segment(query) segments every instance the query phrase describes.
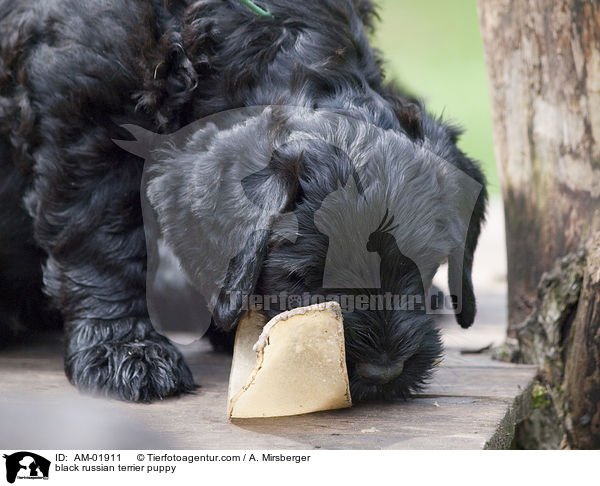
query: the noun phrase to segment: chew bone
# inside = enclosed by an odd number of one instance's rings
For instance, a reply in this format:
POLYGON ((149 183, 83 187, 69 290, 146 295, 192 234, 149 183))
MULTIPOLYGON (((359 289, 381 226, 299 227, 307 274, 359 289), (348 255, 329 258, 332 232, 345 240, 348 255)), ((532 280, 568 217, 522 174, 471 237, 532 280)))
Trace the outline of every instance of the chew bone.
POLYGON ((250 313, 239 323, 236 337, 229 385, 228 418, 247 418, 297 415, 316 411, 350 407, 351 403, 348 377, 346 368, 343 324, 341 310, 337 302, 329 302, 290 310, 278 315, 266 324, 258 313, 250 313))

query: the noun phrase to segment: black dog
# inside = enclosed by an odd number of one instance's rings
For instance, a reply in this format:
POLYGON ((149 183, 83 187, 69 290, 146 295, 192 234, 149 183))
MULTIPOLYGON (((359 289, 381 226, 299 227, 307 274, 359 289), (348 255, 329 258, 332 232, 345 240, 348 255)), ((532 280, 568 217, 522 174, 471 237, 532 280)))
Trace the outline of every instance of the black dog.
MULTIPOLYGON (((474 320, 475 308, 470 272, 486 204, 485 180, 477 164, 456 148, 457 130, 429 117, 416 102, 383 82, 381 62, 366 40, 374 15, 370 0, 269 0, 259 4, 271 14, 259 14, 236 0, 171 1, 97 0, 0 0, 0 291, 0 327, 8 328, 11 322, 48 319, 39 288, 43 288, 61 314, 68 334, 65 364, 68 379, 82 389, 129 400, 147 401, 195 389, 191 374, 175 346, 154 330, 148 316, 145 288, 147 255, 140 201, 141 161, 112 142, 129 136, 119 125, 134 124, 156 132, 171 133, 203 117, 237 108, 266 105, 293 106, 313 112, 305 116, 286 109, 267 108, 251 118, 215 131, 214 126, 204 127, 183 147, 172 148, 153 175, 148 194, 163 224, 169 227, 170 245, 183 248, 187 273, 200 280, 209 271, 197 265, 212 248, 189 253, 184 228, 221 227, 212 244, 226 248, 244 240, 243 250, 232 261, 219 294, 213 297, 214 322, 222 330, 232 330, 244 309, 230 294, 348 294, 348 289, 325 283, 329 237, 322 231, 334 221, 337 235, 352 243, 355 232, 369 231, 361 247, 350 244, 345 254, 380 255, 382 263, 378 292, 424 297, 437 266, 448 258, 451 293, 462 297, 456 320, 466 328, 474 320), (190 190, 219 191, 219 179, 229 162, 254 156, 268 158, 268 175, 245 180, 247 197, 226 217, 195 201, 190 190), (298 238, 292 242, 249 222, 254 214, 271 217, 293 211, 298 220, 298 238), (472 212, 460 178, 448 166, 480 184, 472 212), (344 194, 350 180, 366 203, 359 207, 344 194)), ((353 309, 344 314, 353 399, 394 398, 418 389, 427 380, 442 350, 434 320, 423 310, 353 309)), ((374 289, 354 288, 349 293, 370 295, 374 289)))

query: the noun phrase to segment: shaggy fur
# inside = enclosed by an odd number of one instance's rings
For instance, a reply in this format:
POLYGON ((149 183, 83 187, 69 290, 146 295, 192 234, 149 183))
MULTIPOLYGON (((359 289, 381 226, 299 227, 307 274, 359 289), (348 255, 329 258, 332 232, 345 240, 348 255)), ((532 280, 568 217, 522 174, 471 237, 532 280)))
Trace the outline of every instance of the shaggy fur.
MULTIPOLYGON (((171 245, 185 247, 184 227, 210 227, 213 214, 187 191, 184 184, 202 180, 205 200, 226 160, 240 153, 255 153, 256 147, 269 145, 275 197, 265 214, 293 212, 298 216, 300 237, 293 243, 251 227, 216 244, 239 238, 246 243, 240 257, 231 263, 224 288, 260 294, 342 293, 342 289, 321 289, 328 237, 319 231, 317 214, 325 198, 353 178, 369 198, 352 212, 341 193, 326 207, 337 214, 338 234, 355 232, 357 217, 376 219, 374 229, 386 229, 385 210, 405 215, 403 237, 386 238, 384 230, 369 239, 370 250, 387 262, 381 276, 383 290, 422 295, 441 261, 450 259, 450 292, 462 295, 462 309, 456 319, 465 328, 473 322, 475 305, 470 276, 473 256, 485 210, 486 189, 479 194, 473 213, 465 220, 458 208, 464 206, 460 178, 441 168, 439 158, 485 186, 484 178, 477 164, 456 148, 457 130, 429 117, 420 106, 384 82, 379 57, 369 46, 366 33, 372 26, 373 10, 370 0, 265 0, 274 17, 259 17, 235 0, 170 1, 166 6, 155 0, 0 0, 0 262, 0 330, 17 318, 44 319, 43 303, 40 267, 43 263, 43 289, 64 319, 67 337, 65 367, 68 378, 82 389, 133 401, 147 401, 194 390, 194 381, 178 350, 150 324, 145 296, 146 252, 139 193, 143 162, 111 142, 129 136, 119 125, 127 122, 161 133, 173 132, 201 118, 233 108, 262 105, 288 105, 317 111, 311 118, 264 110, 253 121, 211 134, 211 150, 202 141, 210 128, 202 129, 187 146, 173 150, 164 170, 154 174, 153 204, 171 230, 171 245), (380 134, 354 133, 355 124, 322 119, 327 111, 382 130, 380 134), (456 251, 461 227, 467 233, 463 264, 456 251), (191 181, 188 175, 204 168, 217 171, 191 181)), ((422 311, 400 312, 357 311, 344 315, 353 399, 405 397, 426 381, 442 349, 432 318, 422 311)), ((215 298, 214 320, 220 329, 234 329, 242 309, 220 295, 215 298)), ((237 229, 234 216, 246 221, 251 215, 245 208, 218 221, 237 229)), ((251 181, 249 191, 264 210, 266 193, 251 181)), ((202 281, 204 271, 201 266, 187 271, 202 281)), ((189 257, 184 260, 195 266, 203 260, 189 257)))

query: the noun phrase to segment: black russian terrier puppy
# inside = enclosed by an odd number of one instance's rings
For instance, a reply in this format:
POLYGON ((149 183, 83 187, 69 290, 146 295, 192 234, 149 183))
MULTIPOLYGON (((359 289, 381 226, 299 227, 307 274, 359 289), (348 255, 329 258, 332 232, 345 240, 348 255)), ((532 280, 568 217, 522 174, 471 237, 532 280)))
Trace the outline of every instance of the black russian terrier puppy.
MULTIPOLYGON (((303 115, 270 107, 246 121, 218 130, 203 128, 182 148, 172 148, 148 191, 154 207, 171 228, 171 245, 183 244, 186 227, 220 228, 210 248, 190 254, 188 271, 201 279, 203 254, 244 242, 242 251, 231 263, 220 293, 214 297, 214 322, 219 329, 232 330, 243 312, 241 302, 230 297, 232 291, 262 295, 299 294, 348 294, 349 290, 325 283, 326 259, 337 268, 350 266, 343 255, 378 255, 382 261, 379 293, 425 296, 436 268, 448 259, 450 292, 461 297, 456 319, 464 328, 472 324, 476 310, 470 271, 486 203, 485 180, 477 164, 455 147, 459 131, 428 116, 418 103, 384 82, 380 59, 367 40, 375 14, 370 0, 263 0, 256 6, 235 0, 0 0, 0 330, 56 320, 44 301, 46 296, 64 324, 67 337, 65 367, 68 378, 80 389, 124 399, 144 402, 194 390, 194 379, 176 347, 154 329, 149 318, 145 290, 147 254, 140 199, 143 161, 113 143, 131 136, 119 125, 132 124, 159 133, 172 133, 203 117, 237 108, 272 105, 299 107, 313 112, 303 115), (267 159, 270 173, 246 184, 251 205, 241 202, 226 214, 215 214, 205 196, 233 189, 219 183, 230 162, 254 157, 267 159), (261 230, 250 220, 292 211, 298 216, 298 238, 293 242, 261 230), (460 178, 447 165, 480 185, 471 208, 460 178), (361 206, 338 189, 351 181, 366 203, 361 206), (332 257, 327 248, 336 237, 348 245, 346 253, 332 257), (319 109, 357 122, 332 120, 319 109), (365 124, 379 130, 371 134, 365 124)), ((434 319, 423 310, 351 309, 344 314, 353 399, 403 398, 426 382, 442 350, 434 319)), ((372 289, 354 288, 350 293, 371 295, 372 289)))

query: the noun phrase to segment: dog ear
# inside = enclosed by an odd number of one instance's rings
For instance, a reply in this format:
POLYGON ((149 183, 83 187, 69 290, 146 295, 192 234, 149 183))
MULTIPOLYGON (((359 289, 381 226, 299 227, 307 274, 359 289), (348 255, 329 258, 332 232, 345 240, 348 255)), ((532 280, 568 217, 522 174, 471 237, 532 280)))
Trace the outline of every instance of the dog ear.
MULTIPOLYGON (((488 196, 486 186, 486 178, 478 162, 465 155, 456 145, 460 131, 457 127, 443 123, 440 119, 434 119, 422 111, 419 120, 415 119, 414 127, 419 129, 415 139, 417 143, 427 147, 438 157, 438 165, 446 175, 444 179, 449 183, 447 194, 452 199, 447 201, 447 213, 445 218, 457 223, 454 233, 454 248, 449 248, 448 261, 448 277, 450 296, 455 304, 455 314, 457 322, 464 328, 471 327, 476 313, 476 302, 473 289, 472 276, 473 258, 483 222, 484 222, 488 196)), ((409 105, 415 100, 408 100, 409 105)))
POLYGON ((456 319, 460 326, 464 328, 470 327, 474 320, 476 312, 476 303, 472 281, 472 262, 473 256, 466 248, 464 252, 458 250, 449 256, 448 264, 448 278, 450 295, 456 307, 456 319))
POLYGON ((471 326, 476 314, 476 301, 473 288, 472 275, 473 256, 476 248, 482 225, 485 219, 485 212, 487 197, 487 192, 485 186, 485 179, 483 175, 475 165, 469 169, 473 178, 481 182, 481 190, 474 207, 466 237, 464 248, 457 250, 450 255, 448 261, 448 277, 450 294, 453 300, 456 299, 458 306, 456 310, 456 319, 462 328, 467 328, 471 326))
POLYGON ((297 167, 273 163, 273 147, 281 124, 268 109, 241 122, 238 115, 232 114, 235 123, 227 128, 227 123, 209 123, 189 137, 183 148, 170 147, 161 154, 155 154, 156 161, 146 171, 148 200, 155 213, 162 237, 174 252, 190 280, 206 299, 215 322, 221 328, 232 329, 244 310, 244 299, 253 293, 267 250, 271 229, 285 214, 298 188, 297 167))

